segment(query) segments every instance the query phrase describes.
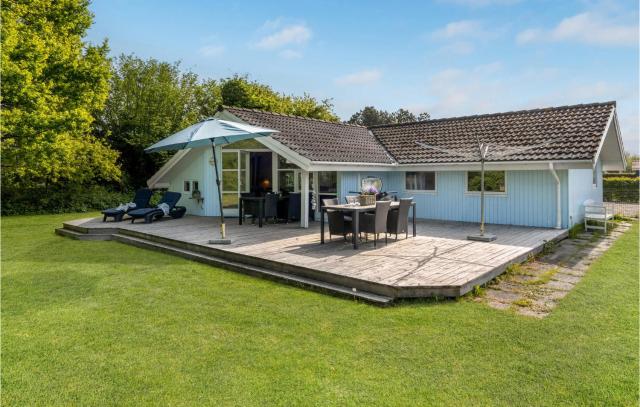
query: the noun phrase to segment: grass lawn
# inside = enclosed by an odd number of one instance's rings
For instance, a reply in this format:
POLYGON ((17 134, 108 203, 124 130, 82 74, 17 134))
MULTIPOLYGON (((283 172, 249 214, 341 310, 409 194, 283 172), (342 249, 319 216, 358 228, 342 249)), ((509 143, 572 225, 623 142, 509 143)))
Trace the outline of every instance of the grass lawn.
POLYGON ((530 319, 469 301, 410 302, 386 309, 249 277, 169 256, 113 242, 82 242, 55 236, 53 231, 63 220, 87 216, 82 214, 2 218, 2 405, 139 405, 413 405, 417 404, 512 405, 638 405, 638 319, 639 289, 637 224, 596 263, 581 282, 545 320, 530 319))

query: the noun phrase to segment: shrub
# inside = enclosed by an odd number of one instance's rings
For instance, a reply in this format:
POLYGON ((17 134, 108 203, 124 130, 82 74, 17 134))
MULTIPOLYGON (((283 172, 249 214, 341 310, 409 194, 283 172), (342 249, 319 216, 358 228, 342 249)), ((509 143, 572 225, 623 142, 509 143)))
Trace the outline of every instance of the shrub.
POLYGON ((17 191, 2 191, 2 205, 1 210, 2 216, 12 215, 81 212, 86 212, 94 210, 99 210, 115 206, 121 203, 130 202, 134 196, 132 191, 118 191, 102 186, 92 186, 84 188, 60 188, 52 189, 36 188, 17 191))
POLYGON ((625 177, 611 177, 603 180, 603 196, 605 202, 621 202, 636 203, 639 201, 640 181, 640 177, 631 178, 625 177))
POLYGON ((568 233, 568 237, 571 239, 575 239, 577 238, 579 234, 584 232, 584 225, 583 223, 579 223, 574 225, 569 229, 568 233))

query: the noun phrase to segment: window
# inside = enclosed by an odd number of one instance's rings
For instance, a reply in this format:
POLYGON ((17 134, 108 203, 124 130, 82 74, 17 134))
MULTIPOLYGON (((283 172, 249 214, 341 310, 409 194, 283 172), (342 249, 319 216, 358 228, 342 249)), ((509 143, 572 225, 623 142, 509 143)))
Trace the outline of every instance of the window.
MULTIPOLYGON (((505 171, 485 171, 484 178, 484 182, 485 192, 490 193, 506 193, 505 171)), ((469 171, 467 174, 467 192, 480 192, 481 188, 481 173, 478 171, 469 171)))
MULTIPOLYGON (((319 193, 337 193, 337 172, 328 172, 322 171, 318 173, 318 185, 319 193)), ((309 178, 312 179, 313 177, 309 178)))
POLYGON ((294 181, 295 175, 294 171, 288 171, 278 170, 278 185, 280 190, 284 192, 294 192, 295 187, 294 181))
POLYGON ((183 187, 183 191, 186 192, 190 192, 191 190, 191 185, 190 181, 184 181, 183 187))
POLYGON ((192 181, 192 187, 193 191, 199 191, 199 182, 197 181, 192 181))
POLYGON ((296 177, 296 171, 300 168, 293 163, 288 163, 284 157, 278 155, 278 187, 281 192, 290 193, 296 190, 295 182, 296 184, 296 178, 298 178, 298 190, 300 187, 300 177, 296 177))
POLYGON ((407 172, 405 178, 405 189, 415 191, 436 191, 436 177, 435 172, 407 172))
POLYGON ((598 177, 597 170, 595 167, 592 172, 592 184, 593 188, 597 188, 598 186, 598 177))

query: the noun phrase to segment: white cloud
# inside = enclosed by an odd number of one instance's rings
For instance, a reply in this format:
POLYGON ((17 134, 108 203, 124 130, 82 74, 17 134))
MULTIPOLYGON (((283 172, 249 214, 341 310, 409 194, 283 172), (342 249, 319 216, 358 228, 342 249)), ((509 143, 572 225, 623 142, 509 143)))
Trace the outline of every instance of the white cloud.
POLYGON ((519 2, 521 0, 440 0, 440 2, 465 6, 474 7, 482 7, 496 5, 509 5, 514 4, 519 2))
POLYGON ((489 64, 481 65, 467 69, 448 68, 440 71, 431 76, 428 87, 428 94, 435 100, 426 110, 434 117, 448 117, 493 112, 504 110, 506 101, 501 98, 496 98, 496 95, 508 94, 507 85, 498 73, 502 70, 502 65, 499 61, 489 64))
POLYGON ((281 51, 280 51, 278 55, 283 58, 291 60, 292 59, 298 59, 302 57, 302 53, 291 49, 285 49, 281 51))
POLYGON ((501 35, 505 32, 505 27, 493 27, 490 29, 482 22, 478 20, 461 20, 448 23, 443 27, 430 33, 427 37, 434 41, 440 41, 444 44, 440 47, 440 51, 448 54, 459 55, 467 55, 475 51, 477 45, 484 43, 501 35))
POLYGON ((524 44, 528 43, 550 41, 554 42, 567 41, 579 42, 594 45, 617 46, 636 46, 638 42, 638 25, 626 23, 591 12, 586 12, 563 19, 554 29, 547 30, 536 28, 527 29, 522 31, 517 35, 516 40, 519 44, 524 44))
POLYGON ((474 51, 475 47, 472 43, 464 41, 457 41, 443 46, 441 49, 442 52, 458 55, 466 55, 470 54, 474 51))
POLYGON ((432 33, 432 37, 436 39, 449 39, 463 37, 472 37, 484 31, 481 26, 480 22, 473 20, 462 20, 460 21, 450 22, 444 27, 432 33))
MULTIPOLYGON (((276 32, 265 36, 259 40, 256 44, 257 47, 263 49, 275 49, 290 45, 303 45, 311 38, 312 32, 305 24, 295 24, 293 25, 289 25, 282 28, 276 32)), ((280 24, 279 22, 277 23, 270 23, 268 26, 272 27, 280 24)))
POLYGON ((205 57, 213 57, 218 56, 224 53, 225 49, 226 48, 222 45, 210 44, 211 45, 207 45, 203 46, 198 50, 199 54, 205 57))
POLYGON ((476 73, 483 75, 489 75, 494 74, 502 70, 503 65, 501 61, 497 61, 490 63, 476 66, 473 70, 476 73))
POLYGON ((377 69, 368 69, 346 75, 336 79, 335 82, 340 85, 363 85, 370 84, 374 83, 378 81, 382 78, 382 72, 377 69))

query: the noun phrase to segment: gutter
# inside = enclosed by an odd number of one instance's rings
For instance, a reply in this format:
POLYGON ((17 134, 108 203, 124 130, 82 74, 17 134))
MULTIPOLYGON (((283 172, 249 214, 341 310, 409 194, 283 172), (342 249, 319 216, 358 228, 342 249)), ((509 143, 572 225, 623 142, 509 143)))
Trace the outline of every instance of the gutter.
POLYGON ((555 229, 561 229, 562 221, 562 212, 561 189, 561 182, 559 177, 554 167, 554 163, 550 161, 549 165, 549 169, 555 180, 556 184, 556 224, 555 229))

